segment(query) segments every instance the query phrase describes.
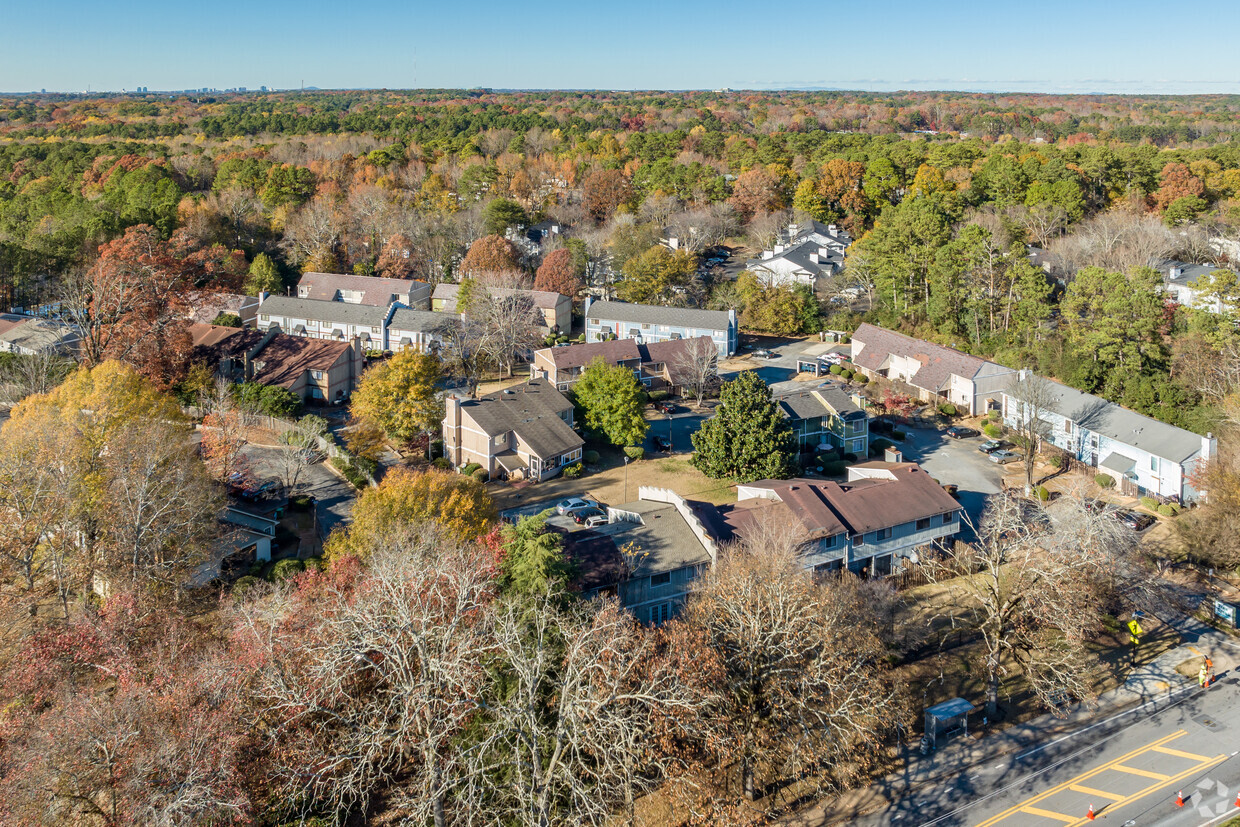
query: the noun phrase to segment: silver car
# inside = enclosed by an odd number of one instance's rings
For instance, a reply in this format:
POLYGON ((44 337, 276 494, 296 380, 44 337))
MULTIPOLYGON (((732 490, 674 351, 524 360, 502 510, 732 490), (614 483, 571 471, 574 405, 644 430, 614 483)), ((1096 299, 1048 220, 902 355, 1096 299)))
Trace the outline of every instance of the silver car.
POLYGON ((1000 450, 989 454, 990 460, 998 464, 1008 464, 1021 458, 1021 454, 1008 450, 1000 450))

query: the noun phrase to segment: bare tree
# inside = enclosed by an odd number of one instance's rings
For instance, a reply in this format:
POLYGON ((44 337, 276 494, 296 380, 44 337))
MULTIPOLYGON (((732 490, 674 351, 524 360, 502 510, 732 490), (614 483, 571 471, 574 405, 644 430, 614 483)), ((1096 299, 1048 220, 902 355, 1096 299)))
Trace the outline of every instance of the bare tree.
POLYGON ((1094 520, 1088 508, 1056 505, 1057 519, 1039 518, 1039 507, 1025 499, 1006 494, 992 497, 983 515, 975 544, 957 543, 940 558, 925 562, 925 571, 936 582, 949 583, 956 623, 962 620, 981 637, 984 654, 987 713, 993 717, 998 711, 1000 680, 1018 671, 1041 702, 1058 714, 1062 711, 1061 696, 1065 693, 1082 700, 1092 698, 1096 659, 1087 646, 1091 634, 1100 627, 1104 604, 1098 587, 1112 571, 1126 569, 1132 543, 1120 541, 1121 533, 1114 530, 1119 524, 1110 516, 1094 520))
POLYGON ((480 381, 487 368, 488 358, 485 349, 485 330, 482 321, 472 316, 464 315, 444 326, 441 334, 444 342, 440 355, 444 362, 445 371, 465 382, 467 391, 470 396, 475 395, 480 381))
POLYGON ((113 570, 126 572, 135 587, 141 580, 178 591, 185 575, 201 554, 223 499, 188 442, 184 428, 168 423, 153 421, 132 425, 110 445, 105 461, 108 472, 108 537, 113 570))
POLYGON ((313 257, 328 252, 334 255, 344 226, 344 220, 333 200, 326 196, 318 196, 291 215, 286 223, 282 246, 292 263, 300 264, 313 257))
POLYGON ((1113 271, 1126 272, 1134 267, 1153 266, 1176 248, 1178 239, 1155 215, 1135 215, 1129 212, 1113 210, 1101 213, 1079 224, 1073 233, 1054 240, 1048 247, 1071 273, 1087 266, 1099 266, 1113 271))
POLYGON ((73 360, 48 348, 32 354, 18 355, 0 367, 0 409, 10 408, 28 396, 45 393, 58 386, 73 367, 73 360))
POLYGON ((751 244, 760 249, 767 250, 773 248, 782 230, 789 222, 789 214, 783 211, 756 213, 751 219, 748 225, 747 232, 751 244))
MULTIPOLYGON (((38 444, 42 439, 0 439, 0 562, 3 568, 22 589, 29 603, 28 610, 31 617, 37 613, 38 597, 36 591, 51 560, 47 540, 57 525, 64 503, 59 499, 58 470, 48 463, 38 444)), ((47 423, 43 427, 49 430, 55 425, 47 423)), ((44 439, 52 439, 52 434, 48 433, 44 439)))
POLYGON ((367 570, 356 583, 344 578, 324 578, 313 591, 285 594, 244 607, 241 619, 243 645, 254 651, 257 667, 250 680, 256 736, 266 745, 268 770, 276 787, 307 811, 327 814, 339 825, 352 813, 365 813, 368 802, 382 792, 411 823, 480 823, 480 812, 453 812, 452 807, 468 807, 482 796, 469 788, 486 780, 471 774, 463 731, 475 717, 488 679, 488 662, 495 651, 490 575, 476 548, 465 547, 431 525, 388 536, 368 559, 367 570))
POLYGON ((713 341, 704 337, 698 337, 687 341, 668 367, 673 384, 681 388, 683 392, 694 397, 700 409, 706 396, 713 394, 718 388, 720 383, 718 371, 718 350, 713 341))
POLYGON ((487 700, 483 740, 474 756, 473 775, 483 777, 505 776, 505 783, 474 791, 487 795, 470 808, 487 810, 489 823, 517 824, 532 827, 563 823, 604 824, 614 820, 616 806, 624 807, 631 824, 636 797, 656 787, 674 760, 656 736, 665 718, 701 709, 711 698, 696 694, 673 674, 671 663, 658 656, 654 637, 614 602, 563 607, 556 596, 546 596, 529 605, 511 602, 500 607, 495 628, 495 650, 500 662, 496 688, 505 691, 487 700))
POLYGON ((649 194, 640 207, 639 214, 642 222, 654 224, 661 228, 666 227, 671 216, 681 208, 678 198, 656 191, 649 194))
POLYGON ((1014 375, 1005 391, 1012 401, 1008 408, 1009 416, 1016 416, 1016 431, 1023 443, 1022 463, 1025 473, 1025 496, 1031 496, 1034 484, 1033 473, 1037 454, 1042 442, 1051 439, 1052 425, 1048 417, 1053 412, 1056 395, 1053 382, 1024 369, 1014 375))
POLYGON ((794 777, 823 791, 858 778, 878 752, 883 738, 898 716, 897 691, 881 663, 884 648, 876 635, 876 622, 851 577, 816 583, 794 550, 758 547, 747 538, 743 546, 724 550, 717 564, 690 598, 684 613, 684 631, 697 645, 682 648, 692 664, 684 671, 712 676, 718 696, 715 719, 703 722, 701 735, 712 743, 722 764, 740 766, 742 794, 752 801, 758 794, 758 773, 779 778, 794 777))
POLYGON ((525 358, 539 344, 541 337, 539 330, 544 321, 541 311, 535 306, 531 297, 519 294, 499 295, 489 292, 479 291, 479 295, 468 313, 477 318, 482 328, 483 336, 480 349, 508 376, 512 376, 515 363, 525 358))
POLYGON ((293 427, 280 435, 280 441, 284 446, 280 452, 278 465, 281 481, 288 496, 294 496, 299 490, 303 476, 311 466, 324 460, 325 454, 320 445, 320 439, 325 431, 325 423, 320 417, 306 416, 296 422, 293 427))

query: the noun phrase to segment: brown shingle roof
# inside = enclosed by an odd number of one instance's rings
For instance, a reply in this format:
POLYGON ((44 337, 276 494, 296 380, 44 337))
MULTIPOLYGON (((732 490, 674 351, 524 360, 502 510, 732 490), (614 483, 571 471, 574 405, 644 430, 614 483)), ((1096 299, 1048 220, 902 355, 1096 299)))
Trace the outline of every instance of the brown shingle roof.
POLYGON ((827 536, 845 529, 854 534, 866 533, 880 528, 893 527, 935 515, 959 510, 960 506, 928 473, 914 464, 897 464, 892 468, 894 479, 875 478, 843 483, 804 479, 760 481, 751 485, 772 490, 813 536, 827 536))
POLYGON ((935 393, 947 385, 951 375, 972 379, 983 369, 987 361, 951 348, 931 343, 868 324, 860 325, 853 336, 853 341, 862 343, 863 347, 858 354, 854 348, 854 363, 869 370, 879 370, 888 357, 893 354, 919 361, 923 365, 911 378, 910 384, 935 393))
POLYGON ((558 371, 587 365, 596 358, 602 357, 611 366, 623 361, 638 360, 642 358, 637 341, 630 338, 603 342, 574 344, 564 347, 548 348, 553 363, 558 371))
POLYGON ((686 352, 692 343, 704 341, 710 345, 711 351, 717 353, 717 348, 710 336, 701 336, 682 339, 672 339, 641 345, 645 362, 654 363, 672 364, 686 352))
POLYGON ((362 292, 361 304, 370 306, 387 307, 395 297, 407 297, 410 291, 420 286, 425 286, 425 282, 414 280, 392 279, 360 275, 308 272, 303 275, 298 284, 299 296, 302 288, 308 288, 306 299, 329 301, 335 301, 337 290, 358 291, 362 292))
POLYGON ((0 313, 0 335, 1 335, 31 320, 32 317, 3 313, 0 313))
POLYGON ((308 370, 328 370, 344 359, 351 358, 351 344, 344 342, 314 339, 278 334, 253 358, 257 369, 254 378, 259 383, 284 387, 292 386, 308 370))

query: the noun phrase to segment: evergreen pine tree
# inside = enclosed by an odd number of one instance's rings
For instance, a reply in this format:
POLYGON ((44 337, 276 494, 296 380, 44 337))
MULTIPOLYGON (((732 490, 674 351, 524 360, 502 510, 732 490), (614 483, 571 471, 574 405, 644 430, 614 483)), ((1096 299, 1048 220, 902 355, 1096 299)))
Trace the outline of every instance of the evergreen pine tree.
POLYGON ((790 427, 771 396, 770 389, 755 371, 744 371, 734 380, 722 384, 721 403, 714 416, 691 437, 696 452, 691 462, 711 478, 751 482, 759 479, 788 477, 794 466, 795 439, 790 427))

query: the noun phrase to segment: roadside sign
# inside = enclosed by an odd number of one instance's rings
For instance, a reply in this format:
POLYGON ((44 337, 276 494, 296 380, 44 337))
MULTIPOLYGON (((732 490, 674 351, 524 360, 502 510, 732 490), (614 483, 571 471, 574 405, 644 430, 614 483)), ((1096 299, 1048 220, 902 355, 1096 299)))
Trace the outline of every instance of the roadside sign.
POLYGON ((1215 598, 1214 603, 1214 612, 1215 616, 1226 621, 1234 627, 1236 626, 1237 607, 1234 605, 1215 598))

